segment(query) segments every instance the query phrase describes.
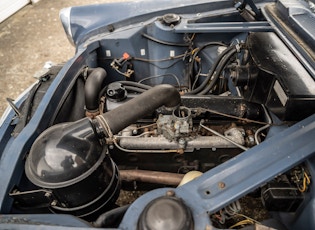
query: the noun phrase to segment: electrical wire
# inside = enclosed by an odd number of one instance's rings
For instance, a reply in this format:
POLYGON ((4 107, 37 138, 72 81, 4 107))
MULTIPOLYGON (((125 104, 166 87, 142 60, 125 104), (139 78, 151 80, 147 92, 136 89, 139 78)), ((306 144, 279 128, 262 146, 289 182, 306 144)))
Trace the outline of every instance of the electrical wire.
POLYGON ((234 228, 242 225, 253 224, 258 224, 262 225, 261 224, 260 222, 253 219, 243 214, 238 213, 234 216, 237 216, 245 218, 245 220, 240 221, 237 223, 229 227, 229 229, 233 229, 234 228))
POLYGON ((125 85, 127 86, 124 86, 127 91, 131 91, 139 93, 142 93, 148 90, 140 88, 132 86, 131 86, 125 85))
POLYGON ((220 63, 223 58, 232 50, 236 52, 237 51, 236 46, 237 45, 232 45, 234 46, 230 46, 223 51, 218 57, 212 66, 206 78, 196 89, 190 91, 185 94, 190 95, 196 94, 203 90, 207 85, 208 83, 211 79, 216 69, 220 63))
POLYGON ((149 132, 144 132, 138 135, 132 136, 124 136, 114 135, 114 138, 118 139, 123 138, 138 138, 144 136, 148 134, 153 134, 156 132, 152 131, 147 131, 149 132))
POLYGON ((130 76, 128 74, 124 73, 118 69, 117 68, 113 68, 116 72, 125 77, 129 78, 130 76))
POLYGON ((174 74, 170 73, 166 73, 166 74, 159 75, 147 77, 142 79, 139 81, 137 82, 139 83, 143 83, 141 82, 156 78, 165 77, 169 76, 174 78, 176 80, 179 90, 181 87, 181 85, 178 77, 174 74))
POLYGON ((216 69, 212 74, 210 72, 209 75, 211 75, 210 81, 211 80, 209 84, 206 84, 206 87, 200 92, 196 94, 200 95, 204 95, 208 93, 214 86, 219 78, 222 71, 225 67, 228 62, 230 61, 231 57, 237 53, 237 49, 235 48, 233 49, 232 49, 228 52, 222 58, 219 62, 216 69))
POLYGON ((186 47, 188 47, 192 45, 190 44, 176 43, 164 41, 160 40, 149 35, 144 33, 141 33, 141 35, 151 41, 161 44, 171 46, 186 47))
POLYGON ((156 123, 152 123, 152 124, 142 126, 134 128, 134 130, 137 130, 146 128, 156 126, 158 125, 156 123))
MULTIPOLYGON (((196 48, 192 51, 191 55, 192 53, 191 62, 188 71, 190 74, 191 76, 193 73, 193 69, 195 61, 198 60, 197 57, 198 54, 203 50, 208 47, 215 46, 222 46, 226 47, 227 45, 221 42, 210 42, 198 48, 196 48)), ((194 90, 194 86, 198 80, 201 72, 202 70, 201 62, 199 62, 200 64, 199 69, 195 77, 194 78, 194 83, 192 87, 191 86, 191 90, 194 90)))
POLYGON ((311 182, 309 177, 305 171, 303 174, 303 184, 302 182, 303 187, 301 188, 298 186, 299 191, 302 193, 304 193, 307 189, 307 184, 308 186, 311 182))
POLYGON ((124 86, 127 85, 136 87, 147 90, 152 88, 152 87, 148 85, 142 84, 141 84, 140 80, 139 82, 127 81, 117 81, 120 83, 124 85, 124 86))
MULTIPOLYGON (((158 65, 153 62, 147 62, 148 64, 156 67, 157 68, 164 70, 164 69, 168 69, 172 67, 178 63, 182 61, 182 59, 168 59, 170 60, 168 61, 173 60, 175 61, 167 66, 162 66, 158 65)), ((135 60, 138 61, 140 60, 135 60)))
POLYGON ((270 116, 264 105, 262 106, 267 118, 267 124, 260 128, 255 132, 254 137, 256 145, 259 145, 260 143, 258 137, 259 133, 268 128, 271 126, 272 121, 270 116))
POLYGON ((136 57, 131 57, 131 60, 146 62, 161 62, 168 61, 172 60, 179 59, 183 58, 191 54, 191 52, 185 52, 185 53, 177 55, 173 57, 164 58, 160 59, 148 59, 136 57))
POLYGON ((271 125, 275 125, 272 123, 268 123, 254 120, 246 118, 239 117, 237 116, 231 115, 216 111, 216 110, 209 109, 205 109, 200 107, 198 108, 190 108, 193 110, 205 112, 208 112, 219 115, 230 118, 236 119, 250 123, 254 123, 262 125, 267 125, 267 124, 271 126, 271 125))
POLYGON ((193 84, 191 88, 193 90, 194 90, 196 85, 198 81, 200 76, 201 76, 202 67, 202 63, 201 62, 197 62, 199 63, 199 69, 196 75, 195 75, 193 84))
POLYGON ((239 226, 244 225, 251 225, 255 223, 247 219, 244 220, 240 221, 237 223, 229 227, 229 229, 232 229, 239 226))

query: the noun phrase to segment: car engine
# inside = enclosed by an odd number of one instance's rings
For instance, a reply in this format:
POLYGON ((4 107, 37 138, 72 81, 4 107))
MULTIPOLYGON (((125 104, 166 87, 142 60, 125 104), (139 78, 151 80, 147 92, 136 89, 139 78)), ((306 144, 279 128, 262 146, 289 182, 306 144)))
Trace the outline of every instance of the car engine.
MULTIPOLYGON (((288 47, 261 15, 256 15, 244 8, 241 15, 234 9, 223 14, 205 14, 199 15, 166 13, 129 26, 108 25, 106 32, 96 34, 90 33, 77 49, 77 53, 71 65, 55 66, 42 76, 22 106, 25 116, 15 126, 12 135, 19 136, 26 125, 31 123, 51 87, 58 82, 62 82, 55 89, 57 104, 45 121, 47 125, 38 126, 38 135, 25 155, 25 170, 20 179, 8 193, 13 203, 10 213, 37 214, 69 214, 89 222, 92 227, 125 228, 128 217, 136 221, 137 229, 189 229, 198 228, 194 214, 184 203, 188 201, 173 194, 182 186, 190 184, 205 173, 235 160, 248 150, 259 148, 267 140, 313 114, 315 110, 315 90, 313 77, 297 56, 288 47), (175 210, 173 221, 160 220, 160 215, 168 210, 175 210), (165 198, 150 194, 168 188, 165 198), (141 199, 146 207, 136 212, 141 199), (132 213, 142 212, 134 218, 132 213)), ((270 226, 281 229, 282 223, 274 220, 270 212, 295 213, 306 198, 312 185, 312 176, 307 163, 301 161, 294 166, 266 181, 227 205, 209 213, 207 218, 215 228, 238 228, 268 220, 275 221, 270 226)), ((228 183, 220 182, 217 189, 222 190, 230 188, 228 183)), ((212 188, 207 188, 204 195, 212 195, 212 188)), ((228 169, 237 172, 238 165, 228 169)), ((270 5, 266 10, 272 12, 274 6, 270 5)), ((277 151, 277 144, 272 147, 277 151)))

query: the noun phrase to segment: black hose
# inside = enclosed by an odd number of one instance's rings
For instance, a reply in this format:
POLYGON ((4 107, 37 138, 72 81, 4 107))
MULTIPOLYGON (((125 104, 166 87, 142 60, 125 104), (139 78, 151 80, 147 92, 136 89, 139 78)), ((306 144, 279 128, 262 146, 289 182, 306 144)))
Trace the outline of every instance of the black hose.
POLYGON ((128 81, 119 81, 119 83, 123 84, 125 86, 132 86, 143 89, 147 90, 152 88, 151 86, 136 82, 128 81))
POLYGON ((95 222, 92 223, 94 227, 98 228, 113 227, 114 227, 115 224, 120 222, 123 216, 127 210, 130 206, 131 205, 124 205, 126 206, 119 207, 111 210, 100 215, 95 222))
POLYGON ((221 60, 224 56, 232 50, 236 50, 236 46, 230 46, 222 52, 216 60, 214 64, 212 66, 209 72, 209 73, 206 78, 202 83, 202 84, 195 89, 191 91, 186 93, 186 95, 191 95, 196 94, 205 89, 205 88, 210 80, 221 60))
POLYGON ((129 86, 128 85, 123 87, 128 91, 131 91, 139 93, 144 93, 142 92, 148 91, 146 89, 138 88, 139 87, 129 86))
POLYGON ((112 110, 102 115, 96 117, 99 122, 104 130, 110 129, 113 134, 116 134, 124 128, 149 114, 153 112, 158 108, 162 106, 171 107, 175 107, 179 105, 181 101, 180 95, 178 91, 173 86, 164 84, 153 87, 135 98, 112 110))
POLYGON ((233 49, 223 57, 218 65, 216 70, 211 81, 202 91, 197 94, 200 95, 204 95, 210 91, 214 86, 219 78, 222 71, 226 65, 230 60, 230 58, 238 51, 235 49, 233 49))
POLYGON ((93 112, 98 110, 99 104, 99 94, 102 88, 102 85, 107 75, 106 71, 102 68, 98 67, 100 68, 95 68, 88 77, 85 84, 85 104, 87 111, 89 111, 93 112))
MULTIPOLYGON (((227 45, 221 42, 210 42, 203 45, 194 52, 192 57, 191 60, 192 60, 189 66, 189 68, 188 70, 191 77, 192 77, 193 73, 194 66, 195 62, 195 60, 198 54, 203 50, 208 47, 215 46, 222 46, 227 47, 227 45)), ((200 73, 201 73, 201 68, 200 66, 197 76, 194 78, 198 78, 200 73)), ((192 82, 196 82, 196 79, 191 79, 192 82)), ((193 90, 194 88, 195 87, 190 88, 193 90)))

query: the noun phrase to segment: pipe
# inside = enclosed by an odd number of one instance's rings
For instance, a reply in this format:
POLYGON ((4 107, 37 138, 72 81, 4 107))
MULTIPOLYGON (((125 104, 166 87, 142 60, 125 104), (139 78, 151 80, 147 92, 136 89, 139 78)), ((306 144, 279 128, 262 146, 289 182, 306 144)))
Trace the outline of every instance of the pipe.
MULTIPOLYGON (((230 130, 231 135, 226 135, 229 139, 229 141, 222 138, 218 136, 197 136, 195 139, 187 141, 185 148, 188 152, 194 149, 215 148, 235 148, 235 144, 230 142, 233 141, 241 146, 245 142, 241 132, 235 128, 230 130)), ((175 141, 170 142, 169 140, 162 136, 158 137, 142 137, 136 138, 128 137, 124 137, 116 136, 119 140, 119 144, 122 148, 139 150, 138 149, 148 150, 155 149, 167 149, 171 150, 184 148, 177 142, 175 141)))
POLYGON ((130 204, 128 205, 122 206, 111 210, 106 212, 99 216, 95 222, 92 222, 93 226, 97 228, 102 228, 111 227, 116 224, 114 223, 119 223, 127 210, 130 206, 130 204))
POLYGON ((133 123, 149 114, 150 114, 163 105, 169 108, 173 108, 179 105, 181 101, 180 94, 172 85, 163 84, 154 87, 145 92, 133 99, 128 101, 124 104, 102 115, 95 117, 104 130, 113 134, 116 134, 123 129, 133 123))
POLYGON ((102 88, 102 85, 107 75, 106 71, 102 68, 98 67, 100 68, 95 68, 89 75, 86 81, 85 86, 85 104, 87 112, 87 114, 93 113, 97 113, 99 114, 98 110, 99 106, 99 94, 102 88))
POLYGON ((214 130, 210 128, 205 126, 201 123, 204 123, 201 121, 199 125, 203 128, 222 138, 238 147, 241 149, 244 149, 242 150, 247 151, 248 149, 248 148, 240 144, 239 144, 230 138, 225 136, 214 130))
POLYGON ((131 181, 147 182, 148 183, 160 184, 167 185, 178 186, 182 180, 184 176, 184 174, 172 173, 155 171, 143 170, 120 170, 120 176, 121 180, 130 182, 131 181))

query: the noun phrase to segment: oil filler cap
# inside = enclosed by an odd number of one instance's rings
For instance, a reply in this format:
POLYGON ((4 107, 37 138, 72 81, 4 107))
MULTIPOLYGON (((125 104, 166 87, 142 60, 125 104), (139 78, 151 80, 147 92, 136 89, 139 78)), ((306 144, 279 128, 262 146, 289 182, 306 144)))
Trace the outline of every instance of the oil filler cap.
POLYGON ((147 205, 141 214, 139 220, 138 225, 138 229, 143 230, 166 230, 164 229, 173 230, 188 230, 193 229, 193 220, 190 211, 186 205, 182 201, 182 200, 176 197, 170 197, 166 196, 164 197, 160 197, 153 200, 147 205))
POLYGON ((106 96, 108 100, 115 102, 123 101, 127 96, 127 92, 123 85, 121 83, 117 82, 112 82, 114 83, 109 84, 106 91, 106 96))

